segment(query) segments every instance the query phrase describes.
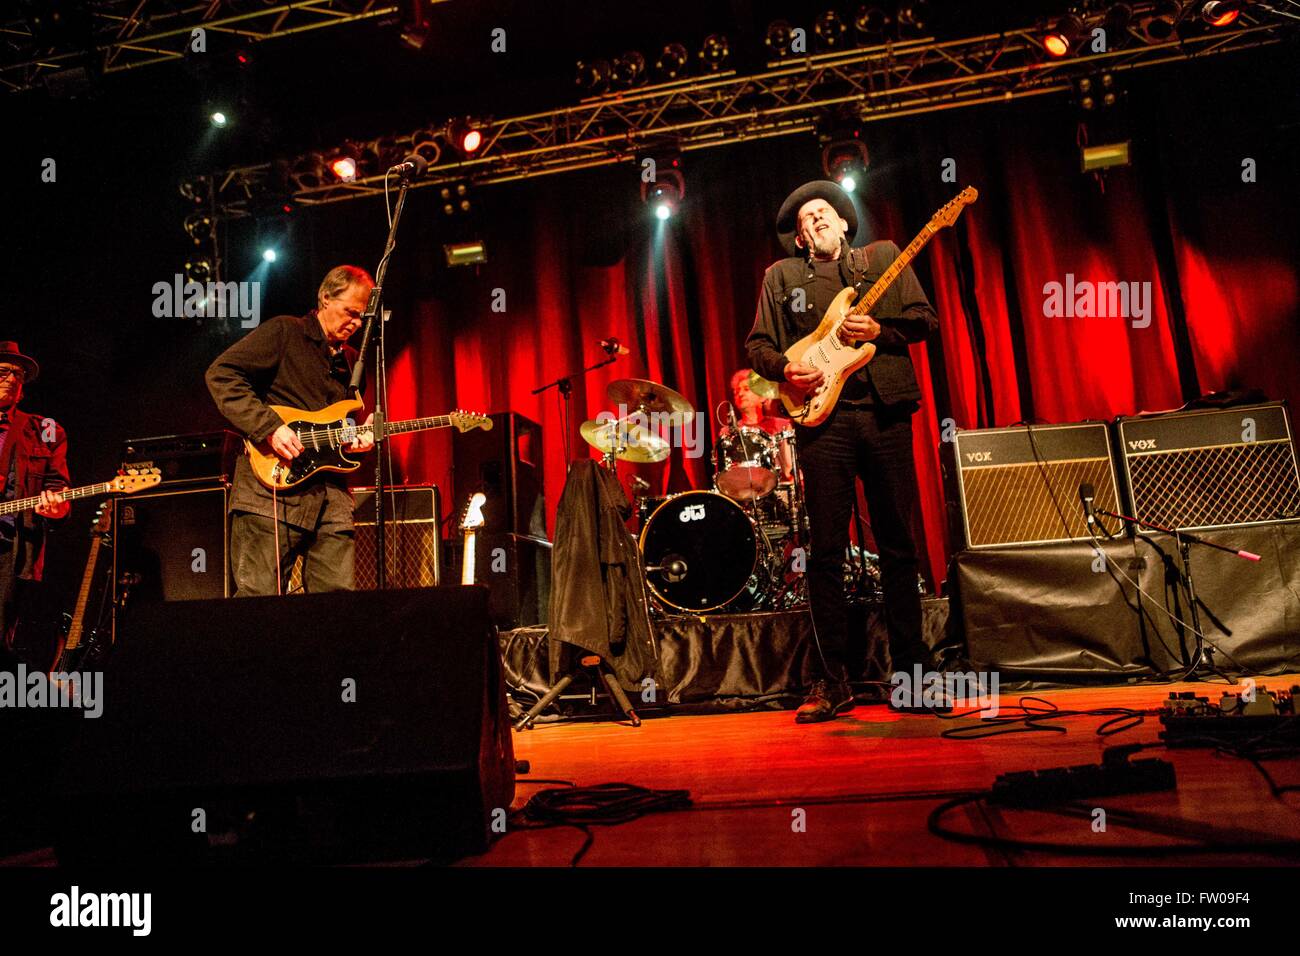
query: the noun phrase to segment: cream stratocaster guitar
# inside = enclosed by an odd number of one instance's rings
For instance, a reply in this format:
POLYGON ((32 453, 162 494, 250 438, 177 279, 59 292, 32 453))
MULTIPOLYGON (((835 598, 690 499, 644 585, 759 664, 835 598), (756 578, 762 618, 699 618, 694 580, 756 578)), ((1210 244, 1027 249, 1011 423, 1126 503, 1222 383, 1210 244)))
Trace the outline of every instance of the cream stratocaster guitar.
POLYGON ((779 384, 782 401, 793 420, 808 427, 820 424, 830 415, 848 378, 871 360, 877 349, 871 342, 846 344, 839 339, 839 330, 847 317, 867 315, 892 284, 939 229, 953 225, 964 208, 976 200, 979 194, 974 187, 968 187, 942 207, 854 306, 856 294, 852 287, 843 289, 837 296, 814 331, 791 346, 785 354, 789 361, 819 368, 825 374, 822 384, 813 392, 804 392, 787 381, 779 384))
MULTIPOLYGON (((159 484, 162 479, 160 471, 156 469, 129 469, 108 482, 69 489, 60 489, 59 493, 66 501, 107 494, 130 494, 159 484)), ((0 515, 17 513, 33 509, 40 504, 40 496, 33 496, 0 503, 0 515)))
POLYGON ((471 496, 466 508, 465 515, 461 522, 460 527, 464 535, 464 548, 462 566, 462 585, 471 585, 475 583, 476 570, 475 565, 476 548, 475 543, 476 532, 485 522, 482 507, 486 500, 485 493, 477 492, 471 496))
MULTIPOLYGON (((361 462, 346 457, 344 450, 363 433, 374 433, 374 427, 353 424, 363 405, 354 400, 345 400, 312 412, 276 405, 268 406, 294 430, 303 446, 303 452, 291 460, 282 459, 270 447, 268 442, 255 444, 246 439, 245 444, 250 464, 256 477, 269 488, 282 491, 301 483, 319 471, 349 472, 358 468, 361 462)), ((490 431, 493 423, 488 416, 458 410, 446 415, 384 423, 382 436, 454 426, 463 432, 480 427, 490 431)))

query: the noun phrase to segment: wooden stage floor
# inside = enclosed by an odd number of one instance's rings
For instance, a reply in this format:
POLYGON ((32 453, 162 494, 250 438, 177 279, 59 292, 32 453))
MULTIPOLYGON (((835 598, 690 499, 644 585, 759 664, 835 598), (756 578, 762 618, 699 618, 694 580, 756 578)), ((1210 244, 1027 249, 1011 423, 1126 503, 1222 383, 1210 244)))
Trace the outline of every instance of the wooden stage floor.
MULTIPOLYGON (((1131 853, 1106 857, 965 845, 928 833, 926 819, 933 808, 961 792, 988 789, 999 773, 1098 763, 1106 747, 1158 742, 1159 720, 1152 712, 1141 725, 1104 738, 1096 733, 1105 716, 1079 716, 1052 721, 1068 732, 1015 733, 978 740, 943 739, 940 732, 957 724, 931 716, 898 715, 882 705, 858 705, 855 710, 823 725, 796 725, 789 710, 646 719, 640 728, 609 722, 542 725, 514 736, 517 758, 530 761, 530 773, 518 778, 515 808, 556 779, 582 786, 618 782, 658 789, 688 789, 695 805, 689 810, 653 814, 623 825, 593 827, 594 841, 581 866, 815 866, 1252 865, 1285 865, 1297 859, 1253 850, 1169 856, 1145 848, 1210 841, 1247 845, 1300 838, 1300 792, 1273 797, 1262 775, 1246 760, 1205 750, 1145 749, 1131 759, 1158 757, 1173 761, 1179 782, 1175 791, 1088 800, 1088 811, 1075 815, 970 804, 953 810, 943 821, 951 829, 999 837, 1096 847, 1136 847, 1131 853), (1143 829, 1131 829, 1118 822, 1125 812, 1143 814, 1143 829), (1094 830, 1094 807, 1107 812, 1105 833, 1094 830), (1188 841, 1188 827, 1196 828, 1201 838, 1188 841)), ((567 866, 584 841, 583 833, 568 827, 507 832, 485 855, 461 861, 464 866, 567 866)), ((1063 710, 1156 709, 1171 691, 1190 690, 1217 701, 1224 683, 1132 685, 1033 692, 1063 710)), ((1284 758, 1264 764, 1279 786, 1300 783, 1300 759, 1284 758)), ((1258 680, 1265 687, 1282 690, 1300 682, 1298 674, 1258 680)), ((1022 694, 1002 695, 1003 715, 1016 706, 1022 694)))

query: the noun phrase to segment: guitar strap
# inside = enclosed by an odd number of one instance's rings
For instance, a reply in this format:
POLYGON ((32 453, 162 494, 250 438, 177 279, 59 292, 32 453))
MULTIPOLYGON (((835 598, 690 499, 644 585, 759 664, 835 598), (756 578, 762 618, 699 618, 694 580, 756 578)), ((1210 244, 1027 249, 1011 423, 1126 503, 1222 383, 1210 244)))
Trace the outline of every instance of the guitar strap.
POLYGON ((15 413, 9 416, 9 422, 3 445, 0 449, 0 500, 8 498, 7 487, 11 461, 14 457, 16 445, 20 439, 20 424, 15 413))

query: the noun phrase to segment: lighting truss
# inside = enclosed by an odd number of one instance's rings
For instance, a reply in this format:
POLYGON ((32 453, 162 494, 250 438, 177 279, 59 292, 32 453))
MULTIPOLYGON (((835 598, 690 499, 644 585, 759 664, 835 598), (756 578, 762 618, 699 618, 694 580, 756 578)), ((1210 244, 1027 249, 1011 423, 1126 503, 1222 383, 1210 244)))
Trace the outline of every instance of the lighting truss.
MULTIPOLYGON (((1044 56, 1038 31, 1029 28, 952 40, 919 39, 839 51, 775 63, 753 75, 722 74, 687 79, 591 98, 574 106, 480 123, 485 142, 473 158, 463 160, 444 149, 447 160, 433 163, 415 188, 468 180, 479 186, 633 161, 637 153, 668 141, 684 151, 811 131, 826 110, 847 109, 865 122, 1071 91, 1074 79, 1103 70, 1114 73, 1200 59, 1275 44, 1296 32, 1295 24, 1254 22, 1157 43, 1146 43, 1135 30, 1154 4, 1137 2, 1126 42, 1093 53, 1087 30, 1078 53, 1055 60, 1044 56)), ((233 167, 215 176, 217 216, 227 219, 248 215, 257 197, 272 189, 274 163, 233 167)), ((287 195, 298 205, 316 205, 381 195, 385 186, 382 172, 347 183, 328 181, 305 188, 290 186, 287 195)), ((411 134, 395 137, 399 145, 410 146, 411 134)))
POLYGON ((189 49, 194 29, 203 28, 208 34, 234 37, 240 44, 254 44, 315 30, 397 15, 399 5, 393 0, 306 0, 269 6, 231 0, 201 0, 197 2, 171 2, 167 0, 102 0, 89 4, 91 49, 62 49, 42 47, 23 18, 0 23, 0 36, 4 41, 4 54, 0 59, 0 88, 15 92, 41 87, 49 74, 71 67, 85 65, 89 55, 92 69, 106 75, 181 60, 189 49))

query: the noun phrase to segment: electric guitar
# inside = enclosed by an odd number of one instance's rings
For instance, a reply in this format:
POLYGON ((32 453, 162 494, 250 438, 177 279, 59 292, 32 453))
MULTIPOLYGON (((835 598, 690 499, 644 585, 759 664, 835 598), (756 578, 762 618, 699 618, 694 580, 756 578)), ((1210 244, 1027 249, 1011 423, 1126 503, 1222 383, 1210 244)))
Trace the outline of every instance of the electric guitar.
POLYGON ((475 492, 467 503, 464 517, 459 525, 464 535, 464 543, 461 585, 474 585, 476 572, 475 563, 475 537, 477 530, 485 524, 482 506, 487 499, 483 492, 475 492))
MULTIPOLYGON (((269 406, 296 434, 304 449, 295 459, 283 459, 272 450, 268 440, 257 444, 245 439, 245 446, 253 473, 268 488, 281 491, 294 487, 320 471, 350 472, 359 468, 360 462, 347 457, 343 449, 357 440, 359 434, 376 431, 373 425, 355 425, 355 417, 363 407, 361 401, 345 400, 312 412, 276 405, 269 406)), ((490 430, 493 424, 489 416, 458 410, 446 415, 384 423, 381 436, 454 426, 463 432, 479 427, 490 430)))
POLYGON ((99 507, 91 533, 91 545, 76 604, 71 616, 65 615, 67 630, 61 649, 50 669, 50 673, 79 671, 96 666, 102 659, 111 645, 111 629, 101 628, 98 614, 94 626, 86 633, 86 610, 95 580, 100 553, 111 532, 112 508, 106 503, 99 507))
POLYGON ((823 383, 810 393, 782 381, 779 386, 782 401, 793 420, 808 427, 820 424, 830 415, 849 377, 870 362, 876 351, 875 345, 870 342, 846 344, 839 339, 839 331, 847 317, 867 315, 892 284, 939 229, 954 224, 965 207, 977 200, 978 192, 974 187, 967 187, 942 207, 856 304, 852 305, 857 292, 851 287, 845 288, 835 298, 816 329, 790 347, 785 354, 790 362, 806 364, 823 371, 823 383))
MULTIPOLYGON (((161 484, 162 478, 159 469, 136 469, 132 468, 117 476, 109 482, 83 486, 71 489, 60 489, 58 492, 64 500, 70 500, 107 494, 130 494, 161 484)), ((13 514, 33 509, 40 504, 40 496, 29 497, 0 502, 0 515, 13 514)))

